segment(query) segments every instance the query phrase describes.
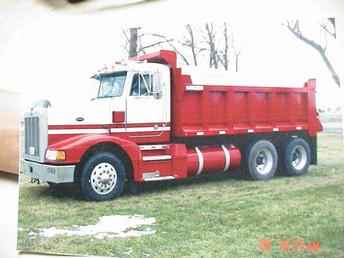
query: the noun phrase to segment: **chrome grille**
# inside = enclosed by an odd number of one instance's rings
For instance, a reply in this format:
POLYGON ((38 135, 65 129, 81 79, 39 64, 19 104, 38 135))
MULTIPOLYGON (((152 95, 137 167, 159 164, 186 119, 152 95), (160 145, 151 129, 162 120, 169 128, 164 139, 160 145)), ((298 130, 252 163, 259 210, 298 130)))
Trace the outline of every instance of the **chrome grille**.
POLYGON ((32 111, 24 114, 24 129, 23 134, 24 138, 23 143, 23 155, 24 159, 29 160, 40 162, 44 162, 44 158, 46 149, 48 145, 48 124, 47 109, 41 109, 39 110, 32 111))
POLYGON ((32 156, 39 156, 40 150, 39 126, 39 117, 26 117, 24 121, 25 121, 25 154, 32 156))

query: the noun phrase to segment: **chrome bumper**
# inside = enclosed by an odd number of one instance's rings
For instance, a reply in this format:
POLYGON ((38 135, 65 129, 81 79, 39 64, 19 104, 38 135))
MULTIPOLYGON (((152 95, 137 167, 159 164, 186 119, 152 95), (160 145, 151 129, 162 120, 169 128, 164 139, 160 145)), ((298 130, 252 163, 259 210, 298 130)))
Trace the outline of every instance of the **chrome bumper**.
POLYGON ((37 179, 44 182, 61 183, 70 183, 74 182, 75 165, 63 165, 59 166, 43 164, 26 160, 22 160, 21 169, 21 173, 32 178, 37 179))

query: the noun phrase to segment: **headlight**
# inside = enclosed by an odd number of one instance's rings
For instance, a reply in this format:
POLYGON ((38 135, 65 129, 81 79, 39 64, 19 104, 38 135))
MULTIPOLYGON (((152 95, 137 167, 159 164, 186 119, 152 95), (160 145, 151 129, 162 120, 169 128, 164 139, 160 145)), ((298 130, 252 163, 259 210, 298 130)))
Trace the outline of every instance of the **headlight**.
POLYGON ((56 150, 50 150, 48 149, 46 153, 45 159, 46 158, 48 160, 58 161, 61 160, 65 160, 65 153, 64 151, 56 150))

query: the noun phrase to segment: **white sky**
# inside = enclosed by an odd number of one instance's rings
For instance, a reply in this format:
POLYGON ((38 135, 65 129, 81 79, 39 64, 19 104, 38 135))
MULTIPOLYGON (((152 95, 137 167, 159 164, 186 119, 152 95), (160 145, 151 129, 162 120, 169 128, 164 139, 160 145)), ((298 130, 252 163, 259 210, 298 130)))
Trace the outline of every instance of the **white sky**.
MULTIPOLYGON (((252 6, 246 1, 234 1, 238 12, 229 11, 229 1, 212 1, 202 4, 198 1, 169 0, 156 4, 115 11, 107 11, 96 13, 64 12, 51 10, 26 0, 17 1, 16 4, 3 0, 0 12, 0 31, 1 35, 0 62, 1 75, 0 80, 0 88, 10 89, 24 93, 27 104, 35 99, 48 98, 54 103, 72 102, 89 99, 95 89, 90 83, 88 78, 103 64, 122 57, 123 51, 121 47, 122 43, 121 28, 139 25, 146 31, 163 33, 167 35, 179 37, 183 34, 185 23, 196 25, 209 21, 220 23, 227 20, 234 31, 236 45, 241 49, 240 70, 243 76, 267 78, 277 78, 285 82, 305 81, 309 78, 318 78, 318 106, 340 105, 342 97, 320 57, 314 50, 295 38, 281 24, 288 17, 270 10, 279 8, 271 1, 268 9, 258 5, 252 6), (196 3, 198 12, 189 11, 195 8, 196 3), (213 19, 215 12, 217 18, 213 19)), ((302 17, 301 25, 311 37, 318 39, 319 35, 318 22, 328 16, 320 16, 321 10, 319 6, 319 12, 313 11, 302 17)), ((344 67, 339 54, 339 41, 332 41, 329 45, 329 55, 336 68, 344 67)))

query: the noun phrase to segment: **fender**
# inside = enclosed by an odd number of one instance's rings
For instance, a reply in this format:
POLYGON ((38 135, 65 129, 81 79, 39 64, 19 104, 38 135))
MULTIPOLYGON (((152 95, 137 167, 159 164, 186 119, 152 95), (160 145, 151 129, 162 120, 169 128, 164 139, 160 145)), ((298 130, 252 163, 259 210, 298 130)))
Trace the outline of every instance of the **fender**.
POLYGON ((59 142, 49 145, 48 149, 53 150, 63 150, 66 154, 66 160, 62 161, 49 161, 49 163, 56 164, 75 164, 79 163, 83 155, 93 146, 97 144, 104 143, 112 143, 122 148, 124 152, 128 155, 131 161, 133 168, 133 175, 137 175, 139 170, 140 160, 142 159, 141 154, 139 147, 136 143, 115 136, 94 134, 90 135, 84 134, 86 135, 80 135, 74 136, 59 142))

